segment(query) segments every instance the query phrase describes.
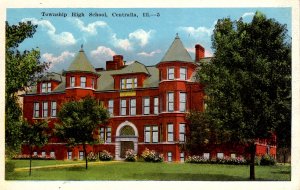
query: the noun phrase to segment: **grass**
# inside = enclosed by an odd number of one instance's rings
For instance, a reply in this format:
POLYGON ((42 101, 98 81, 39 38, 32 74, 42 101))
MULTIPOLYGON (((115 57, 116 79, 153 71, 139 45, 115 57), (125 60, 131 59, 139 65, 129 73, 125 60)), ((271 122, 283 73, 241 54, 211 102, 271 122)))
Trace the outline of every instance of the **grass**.
MULTIPOLYGON (((6 180, 136 180, 181 181, 245 181, 249 179, 249 166, 221 165, 197 164, 162 163, 151 163, 137 162, 133 163, 127 162, 99 162, 89 163, 89 167, 86 171, 84 164, 80 165, 69 165, 69 167, 59 167, 36 169, 32 169, 32 175, 28 177, 28 170, 17 170, 21 167, 28 167, 28 164, 22 161, 16 161, 16 171, 6 176, 6 180)), ((267 181, 283 181, 291 179, 291 166, 256 166, 255 168, 256 180, 267 181)), ((35 162, 33 166, 41 166, 61 164, 73 164, 82 163, 82 162, 54 161, 33 161, 35 162)))

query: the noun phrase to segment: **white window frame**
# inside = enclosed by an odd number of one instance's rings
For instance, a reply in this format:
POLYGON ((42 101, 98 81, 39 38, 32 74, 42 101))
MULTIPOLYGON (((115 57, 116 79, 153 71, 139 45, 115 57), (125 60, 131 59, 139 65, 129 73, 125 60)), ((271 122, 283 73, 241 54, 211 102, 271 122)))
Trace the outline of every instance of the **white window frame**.
POLYGON ((47 118, 48 116, 48 102, 43 102, 42 106, 43 108, 43 113, 42 114, 43 118, 47 118))
POLYGON ((174 80, 175 78, 175 68, 173 67, 169 67, 168 70, 168 80, 174 80))
POLYGON ((87 78, 85 76, 81 76, 80 79, 80 87, 82 88, 86 88, 86 82, 87 78))
POLYGON ((145 115, 149 115, 150 113, 150 97, 144 97, 143 100, 143 114, 145 115))
POLYGON ((172 123, 168 123, 167 126, 167 141, 170 142, 174 142, 174 124, 172 123))
POLYGON ((174 92, 168 92, 167 95, 167 108, 168 112, 174 112, 174 92), (169 100, 172 99, 172 101, 169 100))
POLYGON ((79 160, 83 160, 84 158, 84 151, 79 151, 78 154, 78 158, 79 160))
POLYGON ((233 160, 234 159, 236 158, 236 153, 231 153, 230 156, 233 160))
POLYGON ((35 118, 39 118, 39 102, 34 102, 34 110, 33 117, 35 118))
POLYGON ((33 156, 37 156, 37 151, 34 151, 33 154, 33 156))
POLYGON ((44 151, 41 152, 41 156, 42 158, 46 157, 46 152, 44 151))
POLYGON ((187 93, 185 92, 180 92, 179 95, 179 108, 180 112, 186 112, 186 107, 187 93))
POLYGON ((180 67, 180 80, 187 80, 187 68, 185 67, 180 67))
POLYGON ((130 115, 136 115, 136 99, 130 99, 130 115))
POLYGON ((57 117, 57 102, 56 101, 52 101, 51 104, 51 117, 57 117))
POLYGON ((158 97, 154 97, 154 110, 153 111, 155 115, 159 114, 159 98, 158 97))
POLYGON ((108 101, 108 109, 110 116, 113 116, 114 114, 114 100, 112 99, 108 101))
POLYGON ((47 85, 47 92, 51 92, 51 87, 52 89, 51 84, 52 86, 51 82, 48 82, 47 85))
POLYGON ((121 80, 121 89, 126 89, 126 79, 124 78, 122 79, 121 80))
POLYGON ((210 159, 210 153, 203 153, 203 158, 208 159, 210 159))
POLYGON ((50 158, 55 158, 55 151, 51 151, 50 154, 50 158))
POLYGON ((72 158, 72 151, 67 151, 67 160, 72 160, 73 156, 72 158))
POLYGON ((121 99, 120 102, 120 106, 121 110, 120 108, 120 114, 121 116, 125 116, 127 113, 127 100, 125 99, 121 99))
POLYGON ((185 160, 185 153, 184 152, 180 152, 180 162, 184 162, 185 160))
POLYGON ((75 87, 75 76, 71 76, 70 79, 70 87, 75 87))
POLYGON ((168 162, 172 162, 173 160, 172 156, 172 152, 168 152, 167 154, 168 162))
POLYGON ((109 127, 106 127, 106 137, 105 142, 107 143, 111 143, 112 142, 111 135, 111 129, 113 128, 109 127))
POLYGON ((185 139, 186 129, 186 124, 184 123, 180 123, 179 126, 179 142, 185 142, 186 138, 185 139))
POLYGON ((95 80, 96 79, 92 78, 92 87, 91 85, 92 89, 95 89, 95 80))
POLYGON ((46 93, 47 91, 47 83, 42 83, 41 86, 41 91, 42 93, 46 93))
POLYGON ((224 157, 224 153, 222 152, 218 152, 217 155, 218 160, 219 159, 223 159, 224 157))
POLYGON ((158 143, 159 141, 159 130, 158 126, 154 125, 156 126, 145 126, 144 129, 144 142, 147 143, 158 143))

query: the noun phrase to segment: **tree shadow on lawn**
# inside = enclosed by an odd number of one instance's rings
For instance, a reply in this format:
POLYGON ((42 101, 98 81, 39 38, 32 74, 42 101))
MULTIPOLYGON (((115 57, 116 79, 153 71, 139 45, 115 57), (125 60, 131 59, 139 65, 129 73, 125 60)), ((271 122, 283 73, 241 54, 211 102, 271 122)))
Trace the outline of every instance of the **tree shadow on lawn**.
POLYGON ((140 174, 134 174, 131 176, 127 176, 130 177, 131 177, 136 180, 149 180, 168 181, 247 181, 250 179, 248 178, 240 177, 236 176, 232 176, 223 174, 199 174, 183 173, 179 174, 173 173, 147 173, 146 177, 142 177, 144 176, 140 174))

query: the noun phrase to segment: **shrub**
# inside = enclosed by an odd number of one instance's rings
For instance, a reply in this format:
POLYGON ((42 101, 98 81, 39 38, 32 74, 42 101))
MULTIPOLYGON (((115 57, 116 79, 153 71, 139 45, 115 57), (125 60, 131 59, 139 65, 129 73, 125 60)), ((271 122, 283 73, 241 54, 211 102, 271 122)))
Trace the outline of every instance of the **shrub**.
MULTIPOLYGON (((43 157, 42 155, 35 155, 37 156, 32 155, 32 159, 35 160, 55 160, 55 157, 52 157, 47 155, 43 157)), ((13 159, 27 160, 30 159, 30 155, 28 154, 21 154, 23 155, 18 155, 13 157, 13 159)))
POLYGON ((113 159, 113 157, 110 152, 109 152, 105 150, 103 150, 103 151, 99 153, 99 159, 102 161, 109 161, 113 159))
POLYGON ((90 161, 96 161, 98 157, 97 154, 93 153, 95 152, 90 152, 87 157, 87 160, 90 161))
POLYGON ((242 157, 230 158, 232 157, 225 157, 223 158, 217 158, 216 163, 221 164, 237 165, 243 165, 247 164, 247 160, 242 157))
POLYGON ((275 159, 271 156, 267 154, 266 154, 263 156, 262 157, 260 161, 260 165, 275 165, 276 163, 275 159))
POLYGON ((125 154, 125 161, 134 162, 137 160, 137 156, 132 149, 128 149, 125 154))
POLYGON ((205 163, 209 163, 210 161, 210 160, 201 156, 194 155, 192 156, 188 156, 188 157, 185 162, 190 163, 199 163, 197 164, 205 163))
POLYGON ((15 162, 10 161, 6 161, 5 164, 5 171, 6 173, 10 173, 14 172, 15 166, 15 162))
POLYGON ((144 161, 149 162, 163 162, 163 154, 160 154, 155 151, 156 150, 151 150, 150 152, 150 150, 146 148, 143 152, 142 155, 141 155, 144 160, 144 161))

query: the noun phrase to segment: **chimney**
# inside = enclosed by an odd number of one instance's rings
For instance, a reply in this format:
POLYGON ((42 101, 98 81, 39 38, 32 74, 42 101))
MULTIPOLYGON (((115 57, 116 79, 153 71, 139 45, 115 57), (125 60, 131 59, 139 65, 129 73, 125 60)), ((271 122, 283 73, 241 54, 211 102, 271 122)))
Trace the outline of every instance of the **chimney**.
POLYGON ((195 62, 199 62, 201 58, 204 58, 205 53, 205 49, 199 44, 196 44, 195 47, 195 62))
POLYGON ((117 69, 119 69, 123 67, 124 66, 123 57, 122 55, 114 55, 113 58, 113 62, 115 62, 117 66, 117 69))
POLYGON ((117 68, 117 66, 115 62, 113 61, 106 61, 106 70, 116 70, 117 68))

